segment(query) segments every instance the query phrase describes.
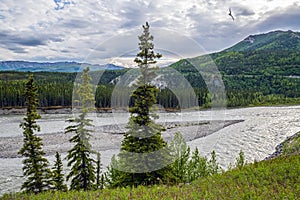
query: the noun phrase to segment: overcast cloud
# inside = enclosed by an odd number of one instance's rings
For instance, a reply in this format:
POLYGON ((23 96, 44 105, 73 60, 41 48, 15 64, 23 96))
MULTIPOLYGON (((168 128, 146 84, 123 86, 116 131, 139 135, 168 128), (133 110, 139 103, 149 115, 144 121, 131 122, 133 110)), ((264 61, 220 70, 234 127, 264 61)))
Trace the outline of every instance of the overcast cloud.
POLYGON ((148 21, 155 39, 156 46, 160 51, 169 52, 168 58, 172 61, 176 57, 190 57, 205 53, 219 51, 231 46, 250 35, 275 30, 287 30, 300 31, 300 2, 296 0, 209 0, 155 0, 151 1, 133 0, 87 0, 83 1, 75 0, 0 0, 0 60, 56 61, 76 61, 96 63, 114 62, 119 63, 125 62, 125 58, 134 56, 137 48, 137 37, 142 31, 141 25, 148 21), (228 14, 229 6, 235 18, 234 22, 228 14))

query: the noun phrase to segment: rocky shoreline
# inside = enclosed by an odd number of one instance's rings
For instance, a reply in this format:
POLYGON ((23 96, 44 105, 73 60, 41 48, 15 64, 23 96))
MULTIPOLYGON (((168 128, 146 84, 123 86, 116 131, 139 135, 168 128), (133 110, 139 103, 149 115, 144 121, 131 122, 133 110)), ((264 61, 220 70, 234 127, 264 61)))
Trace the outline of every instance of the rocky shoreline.
MULTIPOLYGON (((54 106, 50 107, 46 107, 38 108, 38 112, 41 114, 70 114, 78 112, 78 110, 77 109, 70 106, 54 106)), ((26 114, 26 108, 24 107, 3 107, 1 108, 0 109, 0 115, 22 115, 26 114)), ((113 112, 112 108, 96 108, 96 113, 111 113, 113 112)), ((160 111, 164 112, 180 112, 180 110, 176 109, 165 109, 160 111)), ((127 108, 117 108, 119 109, 115 109, 114 112, 128 112, 127 108)))
MULTIPOLYGON (((41 114, 68 114, 72 113, 72 109, 69 107, 63 107, 59 106, 57 107, 51 107, 43 108, 39 108, 38 111, 41 114)), ((26 108, 21 108, 23 107, 17 108, 11 107, 8 107, 4 108, 0 108, 0 115, 22 115, 26 114, 26 108)))
POLYGON ((275 149, 274 153, 271 154, 264 159, 265 160, 267 160, 275 158, 283 154, 283 150, 285 149, 283 149, 285 144, 289 143, 294 140, 294 139, 300 135, 300 132, 294 134, 293 135, 288 137, 282 142, 275 147, 275 149))

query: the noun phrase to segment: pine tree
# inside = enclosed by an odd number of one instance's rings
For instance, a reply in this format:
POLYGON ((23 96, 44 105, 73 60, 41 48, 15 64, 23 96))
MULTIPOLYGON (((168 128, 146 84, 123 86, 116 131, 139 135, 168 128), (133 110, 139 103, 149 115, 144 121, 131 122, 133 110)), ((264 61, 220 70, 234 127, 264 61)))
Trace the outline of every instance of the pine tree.
POLYGON ((64 183, 63 165, 62 163, 60 154, 57 152, 56 151, 55 158, 56 158, 54 166, 52 169, 53 175, 53 182, 54 186, 53 188, 54 190, 63 191, 67 191, 67 187, 64 183))
POLYGON ((92 85, 90 84, 91 78, 89 74, 89 67, 83 70, 81 78, 81 82, 76 92, 75 96, 78 97, 78 101, 81 106, 81 112, 79 116, 73 119, 69 119, 68 122, 73 123, 65 129, 65 133, 75 133, 75 135, 69 140, 71 143, 75 143, 74 147, 68 151, 68 166, 71 167, 71 171, 67 176, 67 180, 71 179, 70 190, 88 190, 93 189, 95 180, 95 167, 94 165, 96 161, 92 158, 90 154, 92 153, 91 144, 89 143, 90 133, 93 131, 87 127, 92 127, 92 120, 87 118, 87 114, 94 109, 94 104, 95 104, 92 85))
POLYGON ((132 97, 134 104, 129 110, 131 114, 127 126, 128 131, 124 134, 124 138, 121 145, 121 150, 118 156, 117 169, 118 167, 119 173, 112 169, 113 174, 120 174, 119 178, 112 184, 116 186, 127 186, 148 185, 157 183, 170 181, 170 167, 166 167, 166 165, 170 160, 167 149, 167 143, 162 139, 161 134, 163 127, 153 121, 159 117, 153 113, 153 107, 156 102, 156 94, 159 90, 155 86, 151 85, 151 82, 156 75, 155 71, 159 68, 151 66, 156 63, 156 59, 160 58, 162 54, 155 54, 154 51, 153 37, 149 31, 149 24, 147 23, 143 28, 143 34, 138 37, 140 42, 139 47, 140 51, 134 61, 138 64, 141 74, 137 81, 136 87, 137 89, 133 92, 132 97))
POLYGON ((19 126, 24 130, 23 133, 24 138, 23 141, 23 146, 18 153, 25 157, 23 161, 23 175, 26 179, 21 188, 26 192, 31 192, 38 193, 47 190, 51 188, 51 172, 49 168, 49 164, 48 160, 44 157, 45 153, 42 148, 43 144, 42 139, 34 133, 40 131, 40 126, 36 122, 36 120, 41 118, 37 111, 38 102, 37 95, 37 87, 35 86, 32 74, 26 84, 26 91, 25 91, 27 111, 24 120, 19 126))

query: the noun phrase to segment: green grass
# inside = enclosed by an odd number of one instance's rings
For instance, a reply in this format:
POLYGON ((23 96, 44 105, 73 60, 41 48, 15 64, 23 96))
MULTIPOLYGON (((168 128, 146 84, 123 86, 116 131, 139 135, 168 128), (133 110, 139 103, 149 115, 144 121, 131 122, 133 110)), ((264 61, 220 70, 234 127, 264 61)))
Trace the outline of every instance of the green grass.
POLYGON ((59 192, 47 192, 39 195, 19 194, 21 193, 5 195, 1 200, 15 199, 30 200, 67 199, 75 199, 79 200, 92 199, 109 199, 120 200, 127 199, 150 200, 193 199, 250 199, 290 199, 292 200, 300 198, 300 155, 293 155, 286 157, 279 157, 275 159, 259 162, 245 166, 241 170, 235 169, 203 179, 196 181, 189 185, 172 186, 160 185, 149 187, 145 187, 141 186, 136 188, 105 189, 101 191, 77 192, 79 191, 59 192))
POLYGON ((286 142, 283 147, 283 155, 300 155, 300 131, 295 137, 295 138, 291 140, 286 142))

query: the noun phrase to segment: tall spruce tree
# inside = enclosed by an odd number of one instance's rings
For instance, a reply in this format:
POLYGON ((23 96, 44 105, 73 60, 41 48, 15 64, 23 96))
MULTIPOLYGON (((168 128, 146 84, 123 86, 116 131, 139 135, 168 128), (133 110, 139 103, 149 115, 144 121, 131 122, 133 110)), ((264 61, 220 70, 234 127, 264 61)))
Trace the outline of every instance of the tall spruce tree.
POLYGON ((143 34, 137 38, 139 38, 139 47, 140 51, 134 61, 136 62, 140 70, 141 74, 137 81, 136 88, 131 97, 133 98, 134 104, 129 110, 131 114, 127 126, 128 131, 124 134, 124 138, 121 145, 121 150, 118 155, 117 168, 120 172, 116 172, 116 166, 112 166, 110 173, 114 180, 111 184, 114 186, 128 186, 147 185, 170 181, 170 167, 166 166, 170 159, 167 149, 167 143, 162 139, 161 134, 163 127, 157 124, 153 121, 159 117, 153 112, 153 108, 156 102, 156 94, 158 91, 157 87, 151 84, 151 82, 156 75, 155 72, 159 67, 152 66, 156 63, 156 59, 161 58, 162 55, 154 52, 153 36, 149 33, 149 25, 146 21, 146 25, 143 28, 143 34), (114 177, 119 174, 118 178, 114 177))
POLYGON ((21 122, 20 127, 24 130, 23 133, 24 138, 23 141, 23 146, 18 153, 24 157, 23 164, 23 176, 25 177, 25 181, 22 185, 21 189, 26 192, 30 192, 37 193, 47 190, 51 188, 51 172, 49 168, 49 164, 48 160, 44 157, 45 153, 42 148, 43 144, 42 139, 34 133, 40 131, 40 126, 36 122, 36 120, 41 118, 37 111, 38 102, 37 95, 37 87, 35 86, 33 76, 31 75, 28 80, 26 84, 26 92, 25 90, 27 112, 23 122, 21 122))
POLYGON ((64 184, 63 164, 62 163, 60 154, 57 152, 56 151, 55 158, 56 158, 54 166, 52 169, 53 171, 53 188, 54 190, 63 191, 67 191, 67 187, 66 184, 64 184))
POLYGON ((92 150, 89 141, 90 135, 93 131, 89 127, 94 126, 91 124, 92 120, 87 118, 87 114, 93 110, 95 102, 94 98, 93 89, 91 83, 90 84, 91 78, 89 74, 89 68, 84 69, 81 78, 81 82, 76 91, 76 95, 81 106, 81 112, 78 117, 67 120, 72 124, 65 129, 65 133, 76 133, 70 140, 70 142, 75 143, 74 147, 68 151, 68 166, 71 166, 71 171, 67 176, 67 180, 71 179, 70 190, 89 190, 94 188, 95 180, 95 167, 94 165, 96 161, 91 157, 92 150))

